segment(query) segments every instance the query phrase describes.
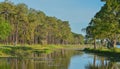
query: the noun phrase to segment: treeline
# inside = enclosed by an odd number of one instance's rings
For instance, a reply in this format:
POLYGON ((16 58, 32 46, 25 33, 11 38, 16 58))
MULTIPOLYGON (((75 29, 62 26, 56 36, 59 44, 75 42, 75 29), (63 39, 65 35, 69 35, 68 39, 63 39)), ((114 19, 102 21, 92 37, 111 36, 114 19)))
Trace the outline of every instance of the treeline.
POLYGON ((14 44, 82 44, 84 39, 84 37, 80 34, 72 33, 71 30, 70 26, 68 21, 63 21, 55 17, 47 16, 44 12, 30 8, 28 8, 25 4, 21 3, 19 4, 15 4, 11 2, 7 1, 3 1, 5 2, 0 2, 0 23, 5 25, 1 25, 0 29, 4 31, 1 31, 0 34, 0 41, 1 43, 14 44), (4 35, 4 39, 3 37, 4 35), (4 27, 6 28, 3 28, 4 27))
POLYGON ((88 34, 85 36, 89 39, 93 39, 94 41, 94 48, 96 48, 96 42, 97 40, 101 40, 101 45, 103 46, 107 46, 108 48, 115 47, 116 45, 117 40, 120 38, 120 0, 101 0, 101 1, 106 3, 104 5, 98 13, 96 13, 96 14, 89 24, 89 25, 86 29, 86 33, 88 34))

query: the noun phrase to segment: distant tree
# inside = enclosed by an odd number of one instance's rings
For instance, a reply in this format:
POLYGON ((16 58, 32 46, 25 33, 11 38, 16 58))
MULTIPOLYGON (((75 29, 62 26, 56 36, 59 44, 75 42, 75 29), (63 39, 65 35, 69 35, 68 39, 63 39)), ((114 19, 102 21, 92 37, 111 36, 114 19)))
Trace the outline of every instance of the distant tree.
POLYGON ((84 44, 84 36, 81 34, 72 33, 73 35, 73 44, 84 44))

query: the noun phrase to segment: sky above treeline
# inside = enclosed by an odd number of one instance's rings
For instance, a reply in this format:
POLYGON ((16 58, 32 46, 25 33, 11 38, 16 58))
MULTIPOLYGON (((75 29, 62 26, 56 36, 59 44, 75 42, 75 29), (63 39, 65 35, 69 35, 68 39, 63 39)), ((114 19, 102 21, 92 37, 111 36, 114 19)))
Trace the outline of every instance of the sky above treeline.
MULTIPOLYGON (((99 11, 104 4, 104 3, 99 0, 8 0, 11 1, 16 4, 19 3, 24 3, 30 8, 34 8, 34 9, 43 11, 46 15, 50 16, 54 16, 58 18, 59 19, 67 21, 69 21, 71 29, 73 32, 81 34, 85 34, 86 33, 81 31, 82 28, 86 28, 91 19, 92 18, 93 18, 95 14, 99 11)), ((5 0, 0 0, 0 2, 1 2, 5 0)))

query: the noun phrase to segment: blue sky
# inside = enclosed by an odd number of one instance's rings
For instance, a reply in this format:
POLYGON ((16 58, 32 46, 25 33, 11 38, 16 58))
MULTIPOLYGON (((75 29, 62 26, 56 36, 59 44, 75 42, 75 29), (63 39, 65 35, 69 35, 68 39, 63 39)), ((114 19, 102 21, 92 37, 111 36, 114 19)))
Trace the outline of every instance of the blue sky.
MULTIPOLYGON (((25 3, 29 7, 33 8, 37 10, 41 10, 41 11, 45 12, 46 15, 50 16, 54 16, 60 19, 64 20, 69 21, 70 25, 71 28, 73 32, 78 33, 85 34, 85 33, 81 31, 81 29, 86 27, 90 21, 99 10, 100 10, 101 6, 103 6, 104 2, 103 4, 100 0, 9 0, 15 3, 25 3)), ((4 1, 5 0, 0 0, 0 1, 4 1)))

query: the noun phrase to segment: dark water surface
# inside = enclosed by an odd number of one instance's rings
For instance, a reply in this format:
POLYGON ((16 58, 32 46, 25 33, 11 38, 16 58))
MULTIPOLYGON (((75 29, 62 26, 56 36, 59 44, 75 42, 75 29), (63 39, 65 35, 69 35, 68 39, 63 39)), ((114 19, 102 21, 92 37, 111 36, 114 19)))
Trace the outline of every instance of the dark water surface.
POLYGON ((62 51, 58 51, 47 55, 45 54, 33 54, 28 57, 24 58, 0 58, 0 69, 120 69, 120 62, 118 59, 117 61, 115 57, 108 57, 98 56, 93 54, 81 52, 80 51, 64 50, 60 50, 62 51), (110 59, 111 58, 113 59, 110 59))

